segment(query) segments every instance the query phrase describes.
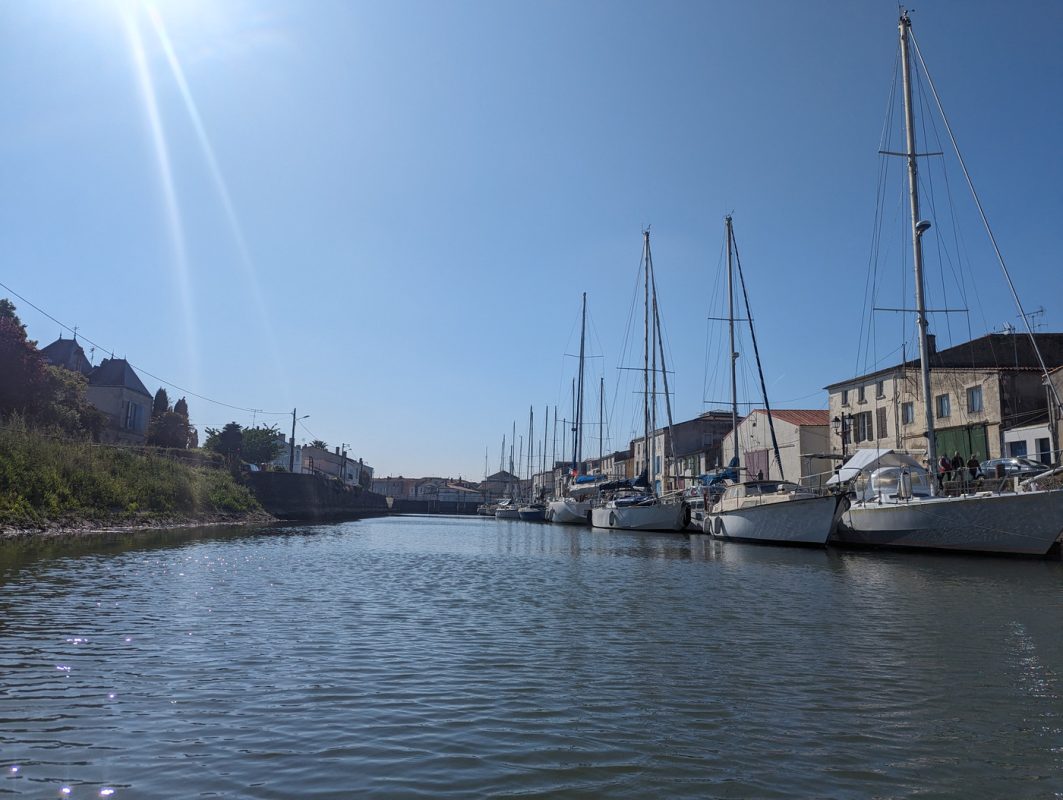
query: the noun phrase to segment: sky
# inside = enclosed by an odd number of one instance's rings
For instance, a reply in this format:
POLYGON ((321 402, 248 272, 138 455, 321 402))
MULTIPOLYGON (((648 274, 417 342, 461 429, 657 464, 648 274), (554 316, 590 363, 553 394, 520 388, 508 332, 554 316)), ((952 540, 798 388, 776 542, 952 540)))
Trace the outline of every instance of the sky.
MULTIPOLYGON (((629 383, 641 351, 641 313, 636 303, 643 229, 650 228, 674 418, 688 420, 721 400, 725 340, 719 317, 724 217, 731 213, 771 402, 782 408, 826 408, 825 385, 898 361, 914 347, 911 315, 872 311, 873 306, 912 307, 901 159, 879 156, 879 149, 902 149, 896 122, 897 6, 887 2, 486 1, 174 0, 14 0, 0 5, 0 92, 6 109, 0 139, 0 296, 11 297, 31 337, 43 346, 74 328, 96 362, 112 354, 131 361, 149 389, 186 397, 197 428, 266 423, 288 434, 298 409, 297 440, 323 439, 389 475, 480 478, 500 467, 503 436, 527 450, 529 408, 535 409, 534 441, 544 440, 544 414, 570 419, 582 293, 587 293, 587 451, 597 451, 598 389, 605 385, 605 450, 623 448, 638 431, 640 398, 629 383)), ((1022 301, 1041 331, 1063 331, 1059 271, 1063 240, 1063 47, 1063 3, 922 0, 912 14, 913 30, 1022 301)), ((959 172, 950 155, 927 157, 926 212, 937 239, 926 238, 930 307, 968 310, 931 319, 940 347, 1021 323, 959 172)), ((928 152, 950 150, 942 125, 925 122, 918 133, 928 152)))

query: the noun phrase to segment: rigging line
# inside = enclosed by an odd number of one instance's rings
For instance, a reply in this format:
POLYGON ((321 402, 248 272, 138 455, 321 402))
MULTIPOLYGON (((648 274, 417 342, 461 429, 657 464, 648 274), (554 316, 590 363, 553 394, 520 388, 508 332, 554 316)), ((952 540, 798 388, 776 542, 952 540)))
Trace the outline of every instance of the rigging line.
POLYGON ((1029 322, 989 223, 949 122, 946 116, 934 83, 929 73, 917 42, 913 35, 912 40, 916 54, 925 74, 936 105, 941 116, 965 178, 1007 283, 1013 299, 1022 317, 1030 341, 1049 389, 1057 406, 1063 405, 1057 390, 1052 381, 1048 379, 1048 371, 1029 322))
MULTIPOLYGON (((876 293, 878 266, 880 262, 884 202, 889 171, 889 159, 880 156, 875 199, 875 208, 872 227, 871 246, 867 273, 865 277, 864 297, 866 326, 869 339, 873 322, 869 307, 873 306, 876 293)), ((890 150, 893 130, 892 119, 895 111, 898 80, 898 66, 900 62, 900 48, 899 43, 895 52, 895 60, 892 72, 892 79, 886 111, 880 133, 880 150, 890 150)), ((860 374, 860 361, 865 343, 864 339, 865 325, 861 325, 855 355, 854 374, 860 374)))
POLYGON ((781 478, 785 478, 780 452, 769 401, 753 322, 753 316, 749 301, 737 243, 732 228, 730 234, 735 255, 735 259, 738 270, 739 280, 746 309, 746 315, 748 319, 751 341, 758 371, 763 400, 767 413, 769 430, 774 451, 781 478))
MULTIPOLYGON (((919 119, 924 147, 929 146, 930 138, 927 128, 928 119, 933 125, 933 116, 930 112, 929 104, 923 86, 922 75, 916 70, 912 80, 916 84, 915 91, 920 107, 919 119)), ((919 177, 925 189, 921 196, 927 201, 932 217, 937 222, 937 208, 936 195, 934 189, 934 170, 929 163, 926 170, 919 171, 919 177)), ((938 258, 938 276, 940 281, 942 293, 941 297, 942 305, 947 305, 946 301, 948 294, 945 279, 945 271, 941 268, 942 262, 941 254, 942 236, 934 236, 938 258)), ((950 345, 955 342, 951 328, 951 319, 946 315, 945 322, 945 329, 950 345)))
MULTIPOLYGON (((257 413, 265 415, 282 416, 290 414, 290 412, 269 412, 235 405, 212 399, 180 386, 150 372, 144 367, 127 361, 131 367, 156 380, 168 386, 201 400, 220 406, 249 413, 257 413)), ((74 328, 59 320, 5 284, 0 282, 1 287, 38 312, 64 329, 74 334, 75 338, 80 335, 81 339, 103 353, 111 353, 113 358, 114 349, 102 346, 83 334, 80 329, 74 328)))
MULTIPOLYGON (((942 167, 941 172, 945 186, 952 238, 956 256, 956 265, 949 261, 966 308, 970 308, 970 301, 964 276, 968 273, 963 269, 965 265, 970 267, 971 259, 959 234, 959 224, 956 213, 956 205, 951 188, 951 182, 949 178, 949 170, 942 167)), ((936 115, 929 112, 929 102, 924 91, 920 97, 928 111, 921 116, 924 121, 928 119, 934 131, 936 148, 942 150, 941 139, 936 122, 936 115)), ((972 291, 980 313, 983 329, 988 330, 989 326, 978 290, 978 285, 976 281, 972 283, 972 291)), ((974 336, 969 313, 966 318, 967 340, 972 341, 974 336)), ((935 239, 940 260, 943 247, 943 236, 939 235, 935 239)), ((937 208, 932 197, 931 202, 936 215, 937 208)), ((947 320, 947 323, 951 337, 951 320, 947 320)), ((918 78, 921 74, 916 72, 918 78)))

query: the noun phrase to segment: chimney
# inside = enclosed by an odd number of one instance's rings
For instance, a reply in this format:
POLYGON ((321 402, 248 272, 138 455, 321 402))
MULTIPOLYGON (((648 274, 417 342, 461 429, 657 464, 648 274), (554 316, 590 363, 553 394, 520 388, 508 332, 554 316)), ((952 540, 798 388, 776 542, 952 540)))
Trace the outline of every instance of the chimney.
POLYGON ((932 355, 936 354, 936 335, 927 333, 927 345, 928 355, 932 355))

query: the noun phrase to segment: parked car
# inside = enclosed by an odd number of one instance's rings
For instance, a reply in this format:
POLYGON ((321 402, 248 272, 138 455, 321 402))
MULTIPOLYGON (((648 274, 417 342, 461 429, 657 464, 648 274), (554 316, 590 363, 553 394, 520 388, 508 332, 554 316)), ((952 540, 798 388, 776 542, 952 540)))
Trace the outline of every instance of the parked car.
POLYGON ((981 463, 980 467, 982 474, 988 478, 996 477, 997 473, 997 465, 1003 465, 1005 477, 1035 475, 1046 471, 1051 468, 1039 462, 1025 457, 1006 457, 986 460, 981 463))

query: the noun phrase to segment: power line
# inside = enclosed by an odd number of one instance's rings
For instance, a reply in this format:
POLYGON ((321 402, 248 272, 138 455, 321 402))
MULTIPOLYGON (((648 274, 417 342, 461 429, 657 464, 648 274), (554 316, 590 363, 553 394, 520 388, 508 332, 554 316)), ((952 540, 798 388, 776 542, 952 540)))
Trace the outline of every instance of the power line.
MULTIPOLYGON (((235 410, 268 416, 285 416, 291 413, 287 411, 277 412, 269 412, 257 409, 243 407, 219 401, 180 386, 154 374, 143 367, 127 361, 135 369, 163 384, 191 396, 209 403, 235 410)), ((75 339, 79 335, 79 331, 56 318, 2 282, 0 286, 15 297, 64 329, 72 333, 75 339)), ((83 341, 91 345, 99 351, 111 353, 113 358, 114 349, 102 346, 86 336, 80 334, 83 341)))

